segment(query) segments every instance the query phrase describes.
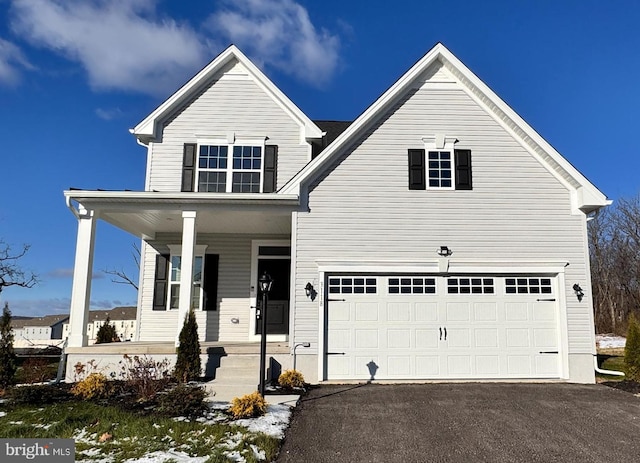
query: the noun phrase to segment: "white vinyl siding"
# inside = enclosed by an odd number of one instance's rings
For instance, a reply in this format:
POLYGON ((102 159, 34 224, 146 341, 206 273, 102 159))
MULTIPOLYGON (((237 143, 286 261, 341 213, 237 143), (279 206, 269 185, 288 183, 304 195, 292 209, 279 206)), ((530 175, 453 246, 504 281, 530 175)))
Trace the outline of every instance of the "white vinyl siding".
POLYGON ((301 143, 300 126, 253 81, 245 74, 231 74, 214 81, 191 101, 164 123, 161 141, 154 143, 150 152, 148 189, 160 191, 180 191, 183 153, 183 143, 197 143, 198 137, 225 137, 231 133, 238 139, 261 136, 268 137, 267 144, 278 146, 278 164, 277 181, 278 187, 282 186, 310 160, 310 146, 306 143, 301 143))
MULTIPOLYGON (((439 247, 446 244, 453 252, 452 260, 461 259, 481 262, 564 261, 570 263, 565 272, 570 353, 592 353, 593 341, 589 294, 580 304, 568 289, 576 282, 588 282, 584 234, 585 216, 571 214, 570 192, 508 132, 457 85, 445 86, 426 83, 421 88, 412 90, 343 154, 333 162, 333 166, 309 186, 309 212, 299 212, 297 223, 296 288, 303 288, 306 283, 318 278, 317 258, 333 262, 406 262, 435 261, 439 247), (473 190, 412 191, 407 188, 407 149, 421 148, 421 138, 439 133, 458 138, 456 148, 472 150, 473 190)), ((308 300, 301 291, 296 291, 295 342, 318 342, 318 305, 308 300)))
MULTIPOLYGON (((249 338, 249 329, 251 270, 251 239, 289 239, 289 236, 263 235, 234 235, 224 234, 216 235, 198 234, 198 245, 207 245, 206 254, 219 254, 218 281, 218 294, 219 310, 195 311, 201 341, 216 341, 247 342, 249 338), (239 323, 232 323, 236 318, 239 323)), ((152 246, 146 246, 147 250, 145 258, 145 277, 142 283, 140 341, 165 341, 174 339, 178 329, 177 310, 152 311, 154 279, 155 251, 152 246)), ((158 246, 180 242, 180 235, 163 235, 151 244, 158 246)))

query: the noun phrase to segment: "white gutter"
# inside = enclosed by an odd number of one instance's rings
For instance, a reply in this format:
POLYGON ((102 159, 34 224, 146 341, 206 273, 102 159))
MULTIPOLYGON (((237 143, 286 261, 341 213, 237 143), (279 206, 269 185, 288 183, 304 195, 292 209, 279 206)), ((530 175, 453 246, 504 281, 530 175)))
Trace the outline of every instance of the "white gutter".
POLYGON ((598 365, 597 357, 598 356, 594 354, 593 358, 594 360, 594 368, 597 373, 608 375, 617 376, 625 376, 625 373, 619 371, 609 370, 600 369, 598 365))
POLYGON ((71 203, 72 199, 69 195, 68 197, 65 193, 65 199, 67 206, 71 211, 75 217, 79 220, 80 218, 79 212, 77 210, 71 203))

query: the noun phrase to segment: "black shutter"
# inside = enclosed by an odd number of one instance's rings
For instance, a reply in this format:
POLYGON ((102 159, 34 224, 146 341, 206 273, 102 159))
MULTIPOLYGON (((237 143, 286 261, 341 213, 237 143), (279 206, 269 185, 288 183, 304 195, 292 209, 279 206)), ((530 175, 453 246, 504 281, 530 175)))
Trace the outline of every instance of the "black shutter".
POLYGON ((203 284, 204 300, 204 310, 217 310, 217 297, 218 273, 219 255, 213 254, 206 254, 205 256, 203 284))
POLYGON ((408 156, 409 178, 409 190, 426 190, 425 175, 425 149, 408 149, 408 156))
POLYGON ((153 305, 152 310, 166 310, 167 306, 168 286, 169 255, 156 255, 155 277, 154 288, 153 305))
POLYGON ((264 167, 263 190, 264 193, 271 193, 276 191, 277 187, 277 159, 278 149, 277 145, 265 145, 264 167))
POLYGON ((182 181, 181 192, 191 192, 195 191, 195 174, 196 154, 197 144, 184 144, 183 153, 183 160, 182 181))
POLYGON ((472 179, 471 156, 471 150, 455 150, 455 179, 456 181, 455 190, 472 190, 472 179))

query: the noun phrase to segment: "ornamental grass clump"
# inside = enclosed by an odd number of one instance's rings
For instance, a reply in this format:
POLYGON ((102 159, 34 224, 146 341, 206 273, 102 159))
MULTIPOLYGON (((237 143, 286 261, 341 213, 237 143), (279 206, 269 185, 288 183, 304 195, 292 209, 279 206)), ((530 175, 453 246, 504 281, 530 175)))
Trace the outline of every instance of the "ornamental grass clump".
POLYGON ((234 419, 251 418, 261 416, 265 414, 267 409, 267 404, 264 398, 257 390, 256 392, 239 397, 234 398, 229 411, 233 416, 234 419))
POLYGON ((305 387, 305 383, 304 378, 301 372, 292 369, 284 371, 278 378, 278 384, 283 388, 291 390, 294 389, 300 389, 305 387))
POLYGON ((71 393, 75 396, 87 400, 100 399, 108 397, 110 393, 110 388, 106 376, 101 373, 91 373, 84 379, 76 383, 71 389, 71 393))

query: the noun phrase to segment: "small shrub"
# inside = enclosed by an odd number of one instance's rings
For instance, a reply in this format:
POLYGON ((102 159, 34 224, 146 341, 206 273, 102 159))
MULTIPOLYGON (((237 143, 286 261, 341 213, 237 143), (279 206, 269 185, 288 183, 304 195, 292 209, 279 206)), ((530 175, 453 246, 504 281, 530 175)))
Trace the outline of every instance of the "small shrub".
POLYGON ((257 390, 256 392, 239 397, 234 398, 229 411, 235 419, 258 417, 265 414, 267 407, 267 403, 257 390))
POLYGON ((640 382, 640 327, 634 315, 632 314, 629 319, 624 356, 626 379, 633 381, 640 382))
POLYGON ((20 370, 18 371, 17 378, 19 382, 31 384, 44 382, 55 378, 57 373, 57 367, 55 364, 51 364, 49 360, 42 358, 34 357, 30 357, 25 359, 20 370))
POLYGON ((180 384, 163 394, 159 394, 159 406, 157 410, 161 414, 169 416, 180 416, 195 417, 200 415, 208 408, 204 402, 206 396, 206 392, 202 387, 191 385, 180 384))
POLYGON ((303 374, 296 370, 286 370, 279 376, 278 380, 278 384, 282 387, 286 389, 293 389, 304 388, 305 384, 303 374))
POLYGON ((119 362, 121 370, 120 377, 125 382, 125 386, 135 394, 138 401, 143 402, 149 401, 159 392, 165 389, 171 381, 171 377, 169 373, 168 361, 166 358, 161 361, 157 361, 152 358, 145 356, 129 356, 125 354, 122 361, 119 362))
POLYGON ((99 399, 109 397, 110 389, 106 376, 100 373, 92 373, 81 381, 77 382, 71 389, 71 393, 76 396, 86 400, 99 399))
POLYGON ((185 318, 179 337, 179 345, 177 348, 177 357, 174 372, 174 377, 179 381, 185 383, 191 381, 196 380, 200 377, 201 367, 200 353, 201 351, 198 333, 198 327, 194 311, 191 309, 185 318))
POLYGON ((0 388, 3 389, 15 383, 15 374, 17 370, 17 357, 14 350, 14 336, 11 324, 11 312, 8 303, 5 303, 0 320, 0 388))
POLYGON ((110 318, 108 315, 103 325, 101 325, 96 334, 96 344, 110 343, 115 342, 119 342, 120 340, 118 337, 115 325, 110 323, 110 318))
POLYGON ((14 404, 39 406, 61 402, 71 399, 71 396, 67 390, 60 386, 48 385, 32 385, 28 386, 15 387, 9 391, 8 396, 14 404))
POLYGON ((98 363, 93 359, 84 364, 78 361, 74 366, 74 381, 78 382, 86 378, 93 373, 98 373, 98 363))

